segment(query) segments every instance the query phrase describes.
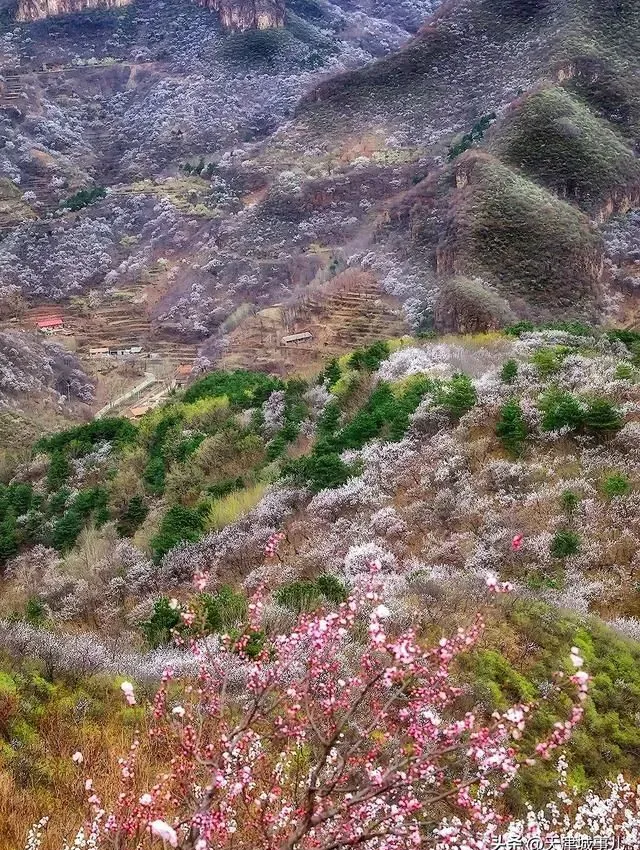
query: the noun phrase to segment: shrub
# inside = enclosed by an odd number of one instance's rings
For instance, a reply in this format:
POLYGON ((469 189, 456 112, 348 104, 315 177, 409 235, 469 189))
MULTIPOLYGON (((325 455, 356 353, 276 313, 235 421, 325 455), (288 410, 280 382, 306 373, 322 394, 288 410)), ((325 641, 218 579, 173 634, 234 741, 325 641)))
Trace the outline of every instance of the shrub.
POLYGON ((209 508, 206 527, 214 529, 220 529, 236 521, 246 514, 256 506, 266 491, 266 485, 262 483, 257 483, 242 489, 236 490, 213 502, 209 508))
POLYGON ((585 428, 597 434, 604 434, 620 430, 623 424, 623 420, 620 411, 608 400, 604 398, 594 398, 587 401, 587 407, 584 419, 585 428))
POLYGON ((562 508, 567 514, 571 515, 574 513, 580 502, 580 497, 574 491, 567 489, 560 495, 560 501, 562 508))
POLYGON ((448 384, 441 392, 439 396, 439 401, 444 408, 454 421, 459 419, 466 413, 474 407, 477 401, 477 392, 470 378, 463 374, 459 374, 452 377, 448 384))
POLYGON ((541 401, 540 406, 543 413, 542 426, 545 431, 552 431, 564 429, 574 430, 580 428, 584 421, 585 411, 578 399, 569 392, 555 390, 546 394, 541 401))
POLYGON ((627 380, 631 381, 635 379, 637 373, 636 368, 631 364, 626 362, 622 362, 617 365, 615 373, 615 380, 627 380))
POLYGON ((163 596, 155 601, 152 616, 146 621, 141 623, 140 627, 148 644, 153 648, 168 644, 171 640, 173 630, 178 628, 181 624, 181 618, 180 611, 172 606, 169 599, 163 596))
POLYGON ((550 553, 554 558, 563 559, 568 557, 577 553, 580 545, 580 538, 578 534, 570 530, 565 529, 557 532, 552 539, 550 546, 550 553))
POLYGON ((630 480, 625 474, 619 473, 614 473, 606 478, 602 484, 602 491, 606 498, 610 500, 614 498, 628 495, 632 489, 630 480))
POLYGON ((296 481, 302 484, 308 484, 313 492, 319 492, 324 489, 329 489, 338 487, 345 483, 355 473, 355 469, 342 461, 338 452, 324 450, 316 448, 310 456, 300 458, 285 465, 282 472, 286 475, 292 475, 296 481))
POLYGON ((80 190, 61 203, 60 206, 75 212, 105 197, 106 197, 106 188, 99 186, 89 188, 80 190))
POLYGON ((170 508, 163 517, 158 533, 153 537, 150 544, 154 560, 157 562, 178 543, 185 541, 195 542, 199 539, 204 529, 204 521, 201 513, 197 511, 178 505, 170 508))
POLYGON ((283 388, 283 384, 279 379, 260 373, 256 373, 242 370, 232 372, 214 371, 201 380, 193 384, 185 393, 184 400, 187 404, 191 404, 203 398, 216 397, 227 397, 230 404, 238 409, 246 409, 260 405, 266 401, 273 391, 283 388))
POLYGON ((515 381, 518 374, 518 365, 514 358, 506 361, 502 368, 500 375, 502 383, 511 384, 515 381))
POLYGON ((47 475, 47 486, 50 491, 55 491, 59 489, 69 476, 70 472, 70 466, 67 458, 64 452, 60 450, 56 450, 52 452, 47 475))
POLYGON ((331 360, 320 374, 318 378, 318 383, 322 385, 326 383, 330 389, 337 383, 341 376, 341 370, 337 360, 335 358, 331 360))
POLYGON ((568 348, 559 346, 552 348, 541 348, 536 351, 530 360, 536 367, 541 377, 545 378, 558 371, 562 363, 563 358, 568 352, 568 348))
POLYGON ((149 512, 141 496, 134 496, 129 501, 117 524, 117 532, 120 537, 132 537, 135 532, 143 522, 149 512))
POLYGON ((83 447, 83 453, 88 453, 92 447, 101 442, 111 442, 117 449, 135 441, 139 431, 128 419, 120 418, 104 418, 95 420, 88 424, 60 432, 52 436, 41 439, 34 447, 36 451, 44 451, 51 452, 64 449, 73 443, 83 447))
POLYGON ((215 595, 207 594, 202 594, 201 601, 205 615, 205 628, 211 632, 227 632, 246 620, 248 609, 248 600, 242 593, 238 593, 228 586, 222 586, 215 595))
POLYGON ((277 602, 297 613, 309 612, 327 602, 338 604, 345 601, 347 595, 345 586, 336 576, 329 574, 323 574, 314 581, 306 580, 292 582, 282 586, 277 590, 275 597, 277 602))
POLYGON ((506 449, 513 454, 517 455, 521 452, 523 443, 526 439, 528 433, 528 429, 518 401, 514 400, 507 402, 501 409, 500 416, 496 428, 496 432, 506 449))
POLYGON ((348 362, 349 368, 359 370, 365 370, 371 372, 377 371, 381 364, 389 355, 389 345, 385 342, 381 341, 373 344, 367 348, 356 350, 350 357, 348 362))

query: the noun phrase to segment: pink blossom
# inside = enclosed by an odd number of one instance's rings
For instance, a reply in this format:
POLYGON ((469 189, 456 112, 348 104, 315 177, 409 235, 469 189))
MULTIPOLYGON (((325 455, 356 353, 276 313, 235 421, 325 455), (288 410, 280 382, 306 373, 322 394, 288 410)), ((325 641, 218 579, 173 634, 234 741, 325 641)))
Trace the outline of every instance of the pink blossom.
POLYGON ((522 548, 524 540, 524 534, 518 534, 513 537, 512 544, 512 550, 517 552, 522 548))

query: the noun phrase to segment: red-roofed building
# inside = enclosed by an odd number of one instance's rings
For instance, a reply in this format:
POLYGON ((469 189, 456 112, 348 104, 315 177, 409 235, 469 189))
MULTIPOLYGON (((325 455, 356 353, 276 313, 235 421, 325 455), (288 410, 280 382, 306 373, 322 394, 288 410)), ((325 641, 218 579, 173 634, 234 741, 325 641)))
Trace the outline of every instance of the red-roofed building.
POLYGON ((49 334, 56 333, 64 328, 64 320, 60 317, 46 317, 37 321, 37 327, 40 332, 49 334))

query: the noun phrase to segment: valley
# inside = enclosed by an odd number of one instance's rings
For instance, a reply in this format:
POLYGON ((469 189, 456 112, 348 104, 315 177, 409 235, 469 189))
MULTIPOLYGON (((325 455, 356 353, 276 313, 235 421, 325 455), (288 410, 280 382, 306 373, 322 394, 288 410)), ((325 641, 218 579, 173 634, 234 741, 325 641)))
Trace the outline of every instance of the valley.
POLYGON ((0 0, 0 845, 3 850, 394 850, 486 850, 540 840, 539 846, 637 846, 640 834, 640 678, 640 447, 640 8, 632 0, 0 0))

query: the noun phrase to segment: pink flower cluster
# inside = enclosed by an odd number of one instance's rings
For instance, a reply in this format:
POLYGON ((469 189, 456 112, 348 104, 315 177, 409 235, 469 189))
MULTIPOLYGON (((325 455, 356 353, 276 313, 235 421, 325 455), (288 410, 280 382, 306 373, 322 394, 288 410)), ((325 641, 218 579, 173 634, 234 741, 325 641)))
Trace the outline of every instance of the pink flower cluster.
MULTIPOLYGON (((459 655, 475 645, 484 630, 481 619, 427 649, 414 631, 392 635, 387 631, 391 613, 380 597, 379 565, 372 564, 370 585, 333 610, 302 617, 292 632, 278 637, 256 654, 248 636, 209 653, 205 641, 197 648, 201 668, 196 682, 179 683, 167 672, 155 699, 149 736, 167 760, 152 787, 142 793, 136 782, 137 738, 121 767, 122 789, 115 809, 106 816, 102 831, 122 849, 144 847, 145 836, 161 839, 166 847, 226 850, 325 850, 361 846, 379 850, 401 850, 424 843, 423 813, 445 802, 464 814, 474 829, 501 822, 501 814, 485 801, 510 785, 524 760, 516 749, 533 706, 516 705, 485 722, 472 711, 457 717, 456 704, 462 693, 451 673, 459 655), (233 693, 228 677, 231 657, 245 667, 247 686, 241 694, 233 693)), ((576 673, 566 681, 577 690, 577 701, 567 721, 559 724, 536 752, 541 759, 565 742, 580 718, 589 683, 577 648, 571 654, 576 673)), ((436 839, 454 847, 462 832, 446 827, 436 839)), ((105 814, 91 783, 87 786, 94 813, 105 814)), ((250 604, 250 619, 258 621, 263 601, 258 597, 250 604)), ((132 685, 123 682, 122 689, 129 705, 136 703, 132 685)), ((495 579, 496 592, 507 592, 495 579)))
POLYGON ((282 532, 276 532, 270 536, 265 546, 264 553, 267 558, 273 558, 277 556, 280 544, 285 538, 285 534, 282 532))

